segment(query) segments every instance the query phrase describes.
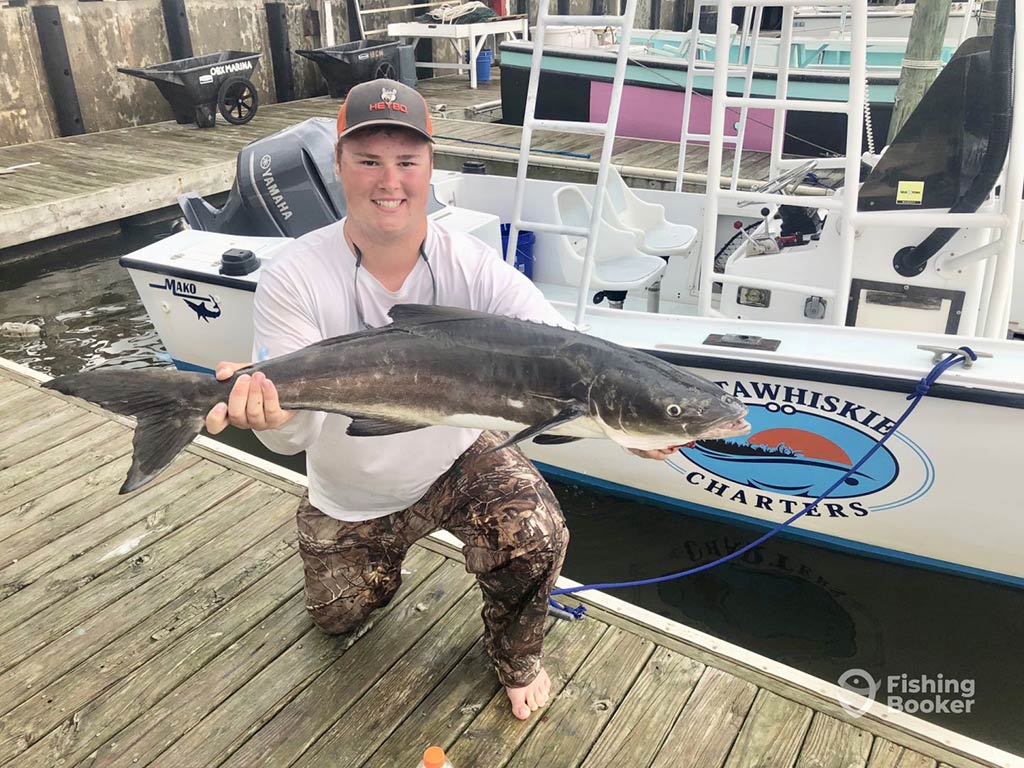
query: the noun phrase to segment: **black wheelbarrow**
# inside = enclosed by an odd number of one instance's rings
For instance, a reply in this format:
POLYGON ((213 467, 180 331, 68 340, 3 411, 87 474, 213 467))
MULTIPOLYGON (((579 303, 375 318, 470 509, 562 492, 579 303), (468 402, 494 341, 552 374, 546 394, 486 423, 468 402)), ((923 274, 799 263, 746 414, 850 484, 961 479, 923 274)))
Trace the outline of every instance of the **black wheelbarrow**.
POLYGON ((295 50, 296 53, 316 63, 327 83, 330 98, 338 98, 344 96, 356 84, 379 78, 399 79, 397 60, 399 41, 386 39, 380 40, 363 40, 312 50, 295 50))
POLYGON ((239 125, 249 122, 255 116, 259 102, 258 93, 250 77, 258 66, 261 54, 231 50, 167 62, 140 68, 117 67, 118 72, 153 81, 170 104, 176 120, 180 124, 195 123, 202 128, 215 126, 217 110, 228 123, 239 125))

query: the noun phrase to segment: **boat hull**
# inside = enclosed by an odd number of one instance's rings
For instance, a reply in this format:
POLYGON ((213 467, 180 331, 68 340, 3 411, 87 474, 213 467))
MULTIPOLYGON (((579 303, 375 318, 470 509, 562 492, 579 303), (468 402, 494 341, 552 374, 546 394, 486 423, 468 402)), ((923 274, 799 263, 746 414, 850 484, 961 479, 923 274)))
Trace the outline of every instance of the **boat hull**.
MULTIPOLYGON (((775 526, 803 508, 843 474, 888 432, 905 409, 913 378, 863 373, 838 373, 803 359, 798 366, 773 364, 734 349, 697 354, 657 349, 677 342, 686 323, 707 323, 708 319, 676 317, 641 346, 717 382, 748 405, 753 429, 746 438, 685 448, 664 463, 639 459, 607 440, 587 440, 560 446, 523 445, 528 455, 549 476, 655 502, 667 506, 764 528, 775 526)), ((1024 527, 1016 521, 1014 431, 1024 412, 1024 394, 938 383, 908 422, 852 478, 784 533, 836 548, 1024 587, 1024 527)), ((177 259, 173 268, 158 262, 157 254, 198 253, 207 237, 209 254, 221 254, 226 236, 189 231, 122 258, 173 360, 179 368, 211 372, 219 360, 247 360, 252 347, 252 298, 259 272, 239 280, 210 273, 210 258, 177 259), (220 314, 204 318, 194 308, 196 296, 216 303, 220 314)), ((592 332, 623 344, 620 334, 608 330, 645 322, 637 313, 594 310, 592 332)), ((858 329, 846 329, 837 344, 870 345, 858 329)), ((571 305, 556 305, 571 318, 571 305)))
MULTIPOLYGON (((610 442, 591 440, 564 446, 525 445, 526 452, 547 475, 674 508, 762 528, 775 526, 804 509, 854 465, 889 431, 908 405, 906 382, 876 377, 840 375, 824 370, 774 371, 750 360, 695 358, 686 368, 717 382, 747 403, 752 430, 747 437, 730 440, 728 447, 703 443, 683 449, 663 463, 635 459, 610 442)), ((956 390, 950 389, 924 399, 912 417, 850 478, 785 533, 833 548, 977 578, 1024 586, 1024 572, 1019 555, 1020 537, 1008 532, 1007 512, 1018 505, 1005 475, 1014 437, 1007 425, 1022 415, 1023 400, 994 393, 973 393, 977 400, 964 400, 956 390), (965 424, 977 449, 968 451, 950 426, 965 424)))

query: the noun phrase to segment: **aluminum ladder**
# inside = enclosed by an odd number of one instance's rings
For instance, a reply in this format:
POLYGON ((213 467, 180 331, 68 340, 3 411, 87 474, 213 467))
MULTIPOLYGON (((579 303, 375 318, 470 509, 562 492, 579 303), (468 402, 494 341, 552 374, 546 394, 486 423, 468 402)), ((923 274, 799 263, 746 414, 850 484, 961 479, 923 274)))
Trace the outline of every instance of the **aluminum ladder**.
POLYGON ((587 237, 587 242, 574 322, 581 328, 590 292, 590 284, 593 276, 596 245, 595 234, 603 212, 608 174, 615 137, 626 66, 628 60, 637 0, 627 0, 622 15, 548 15, 548 0, 542 0, 539 4, 525 109, 512 216, 505 259, 509 263, 513 262, 519 231, 523 229, 554 234, 587 237), (603 122, 583 122, 536 118, 536 107, 543 51, 548 26, 575 26, 579 25, 607 27, 620 30, 620 40, 607 120, 603 122), (562 226, 545 222, 527 221, 522 218, 532 137, 534 129, 604 136, 589 228, 562 226))

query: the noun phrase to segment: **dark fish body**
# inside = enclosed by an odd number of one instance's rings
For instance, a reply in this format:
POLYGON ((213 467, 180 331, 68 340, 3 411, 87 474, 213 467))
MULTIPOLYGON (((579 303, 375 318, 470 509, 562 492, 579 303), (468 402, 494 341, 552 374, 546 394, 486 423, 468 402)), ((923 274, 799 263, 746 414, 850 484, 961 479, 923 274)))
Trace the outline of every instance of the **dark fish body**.
MULTIPOLYGON (((744 405, 712 383, 647 354, 566 329, 453 308, 400 305, 392 308, 392 325, 327 340, 239 371, 236 376, 262 371, 276 386, 283 409, 334 412, 353 418, 348 434, 363 436, 394 434, 436 424, 516 432, 509 444, 532 436, 540 442, 563 442, 584 437, 606 437, 630 448, 661 448, 705 437, 725 437, 747 432, 744 405)), ((154 478, 200 432, 207 412, 218 402, 225 401, 235 380, 219 382, 209 375, 163 370, 110 370, 87 372, 55 379, 44 386, 95 402, 111 410, 137 418, 133 463, 121 492, 132 491, 154 478)))

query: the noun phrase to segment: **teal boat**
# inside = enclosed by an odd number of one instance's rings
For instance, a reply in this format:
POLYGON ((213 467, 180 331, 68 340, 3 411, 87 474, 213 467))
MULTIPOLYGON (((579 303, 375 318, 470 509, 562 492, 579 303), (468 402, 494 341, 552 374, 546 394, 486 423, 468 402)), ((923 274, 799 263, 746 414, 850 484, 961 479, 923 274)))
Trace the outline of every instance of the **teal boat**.
MULTIPOLYGON (((699 35, 695 47, 690 34, 663 30, 635 30, 630 38, 631 56, 626 72, 618 130, 619 136, 670 141, 679 141, 687 89, 692 89, 689 126, 691 134, 709 132, 713 68, 716 57, 713 35, 699 35)), ((568 27, 555 41, 549 40, 543 52, 537 114, 542 118, 598 122, 607 118, 618 45, 601 30, 568 27)), ((789 58, 789 98, 838 102, 849 101, 850 41, 808 39, 794 41, 789 58)), ((885 145, 905 48, 905 41, 886 39, 868 42, 868 76, 869 106, 863 143, 885 145)), ((784 153, 815 157, 844 154, 847 116, 838 113, 792 112, 788 115, 784 153)), ((743 96, 745 84, 744 70, 753 57, 750 97, 775 98, 778 87, 778 38, 761 38, 755 49, 737 35, 729 51, 729 61, 738 67, 728 80, 728 93, 743 96)), ((501 45, 501 77, 503 120, 521 126, 534 44, 518 41, 501 45)), ((768 151, 772 145, 772 111, 748 109, 744 141, 746 149, 768 151)), ((948 61, 954 50, 946 46, 940 60, 948 61)))

